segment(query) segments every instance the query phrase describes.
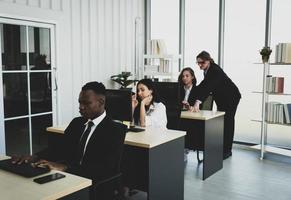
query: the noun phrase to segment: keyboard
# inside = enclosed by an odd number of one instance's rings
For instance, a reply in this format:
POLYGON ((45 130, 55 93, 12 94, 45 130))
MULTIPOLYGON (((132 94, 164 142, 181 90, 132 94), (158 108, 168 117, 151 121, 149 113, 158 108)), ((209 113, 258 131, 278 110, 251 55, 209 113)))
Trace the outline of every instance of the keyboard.
POLYGON ((127 129, 127 132, 141 132, 146 130, 142 128, 133 127, 131 127, 127 129))
POLYGON ((17 164, 13 164, 11 159, 7 159, 5 160, 1 160, 0 163, 0 169, 14 173, 28 178, 33 177, 46 173, 50 171, 48 168, 34 167, 32 167, 30 163, 23 163, 19 165, 17 164))

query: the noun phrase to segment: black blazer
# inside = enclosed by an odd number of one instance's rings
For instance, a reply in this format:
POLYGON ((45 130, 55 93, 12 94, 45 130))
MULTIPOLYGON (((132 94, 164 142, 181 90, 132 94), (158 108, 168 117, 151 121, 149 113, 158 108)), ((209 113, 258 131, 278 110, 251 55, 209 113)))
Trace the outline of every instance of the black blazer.
MULTIPOLYGON (((194 105, 196 100, 197 100, 198 96, 197 98, 198 93, 197 86, 195 86, 193 85, 188 98, 188 103, 192 106, 194 105)), ((180 86, 180 103, 182 107, 182 102, 184 99, 185 95, 185 91, 184 86, 180 86)))
POLYGON ((217 105, 218 109, 222 111, 231 110, 236 107, 238 102, 241 97, 241 95, 238 88, 237 87, 232 81, 218 65, 214 63, 211 63, 204 79, 197 87, 198 93, 198 99, 203 102, 209 95, 211 92, 217 105))
POLYGON ((85 127, 84 123, 87 121, 81 117, 74 118, 66 129, 65 133, 63 151, 62 155, 64 163, 68 165, 67 172, 92 179, 94 183, 118 173, 121 156, 123 148, 126 131, 126 126, 122 124, 113 121, 107 115, 95 129, 87 145, 85 153, 83 159, 81 166, 76 159, 79 142, 81 136, 84 131, 85 127))

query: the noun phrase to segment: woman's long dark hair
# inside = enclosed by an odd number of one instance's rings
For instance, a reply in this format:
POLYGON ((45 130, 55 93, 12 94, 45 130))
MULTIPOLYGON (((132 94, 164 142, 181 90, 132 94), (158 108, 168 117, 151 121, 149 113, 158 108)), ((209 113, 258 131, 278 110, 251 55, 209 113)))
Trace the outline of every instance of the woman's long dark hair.
POLYGON ((137 83, 136 96, 136 97, 138 101, 138 106, 135 108, 133 116, 135 122, 139 122, 140 113, 140 109, 141 99, 138 95, 138 88, 139 84, 141 84, 145 85, 148 89, 152 91, 152 97, 153 97, 151 102, 149 106, 146 106, 146 112, 149 108, 151 104, 152 105, 154 102, 159 103, 160 101, 160 99, 155 87, 154 84, 151 79, 142 79, 137 83))
POLYGON ((201 52, 196 56, 196 60, 199 58, 203 60, 204 61, 210 61, 210 63, 214 63, 214 60, 213 59, 207 51, 203 51, 201 52))
POLYGON ((183 87, 184 85, 182 78, 183 78, 183 74, 186 70, 187 71, 191 74, 191 76, 195 78, 192 79, 192 83, 195 87, 196 86, 197 80, 195 76, 194 70, 189 67, 187 67, 183 69, 180 74, 178 78, 178 80, 180 87, 183 87))

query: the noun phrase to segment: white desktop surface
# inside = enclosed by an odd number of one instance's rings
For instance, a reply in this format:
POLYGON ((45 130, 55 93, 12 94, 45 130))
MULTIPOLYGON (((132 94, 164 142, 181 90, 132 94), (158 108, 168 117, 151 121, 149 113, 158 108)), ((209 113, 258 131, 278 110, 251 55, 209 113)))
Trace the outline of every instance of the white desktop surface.
MULTIPOLYGON (((19 175, 8 172, 0 169, 0 199, 7 200, 54 200, 88 187, 92 185, 92 181, 89 179, 70 174, 63 172, 55 171, 53 170, 49 173, 37 176, 38 177, 58 172, 63 174, 67 177, 44 184, 40 184, 33 182, 33 179, 37 177, 29 178, 23 177, 19 175)), ((9 157, 4 156, 0 156, 0 160, 2 160, 9 157)))
MULTIPOLYGON (((147 148, 151 148, 162 144, 176 139, 182 137, 186 135, 186 131, 181 131, 165 129, 161 129, 152 127, 147 127, 145 131, 141 132, 129 132, 126 134, 125 143, 124 141, 125 144, 139 147, 147 148)), ((66 127, 67 126, 58 126, 54 127, 48 127, 46 131, 50 132, 63 134, 66 127)))
POLYGON ((127 132, 125 140, 125 144, 135 146, 147 148, 151 148, 162 144, 176 139, 182 137, 186 135, 186 131, 178 131, 174 130, 164 129, 153 128, 147 127, 145 131, 141 132, 127 132))
POLYGON ((184 119, 188 119, 203 120, 207 120, 222 116, 226 113, 225 112, 217 111, 201 110, 198 112, 182 111, 181 114, 180 118, 184 119))

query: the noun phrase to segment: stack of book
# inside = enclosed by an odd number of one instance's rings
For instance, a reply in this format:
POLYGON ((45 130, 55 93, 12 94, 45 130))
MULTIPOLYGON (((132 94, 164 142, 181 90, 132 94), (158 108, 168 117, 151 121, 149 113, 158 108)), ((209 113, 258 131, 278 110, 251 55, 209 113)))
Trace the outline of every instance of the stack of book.
POLYGON ((284 93, 284 77, 274 77, 271 75, 267 75, 266 82, 266 92, 271 93, 284 93))
POLYGON ((290 124, 291 122, 291 103, 289 104, 283 104, 276 102, 269 102, 267 103, 266 104, 266 121, 271 123, 286 124, 290 124))
POLYGON ((275 60, 276 63, 291 63, 291 43, 280 43, 276 45, 276 49, 275 60))
POLYGON ((147 43, 147 54, 154 55, 166 55, 167 53, 166 44, 165 46, 165 41, 161 39, 154 39, 152 40, 148 40, 147 43))

